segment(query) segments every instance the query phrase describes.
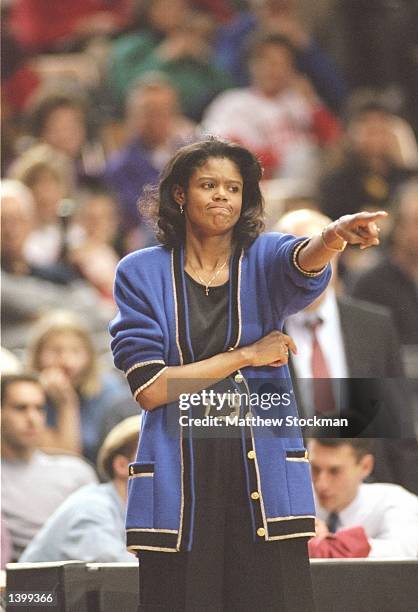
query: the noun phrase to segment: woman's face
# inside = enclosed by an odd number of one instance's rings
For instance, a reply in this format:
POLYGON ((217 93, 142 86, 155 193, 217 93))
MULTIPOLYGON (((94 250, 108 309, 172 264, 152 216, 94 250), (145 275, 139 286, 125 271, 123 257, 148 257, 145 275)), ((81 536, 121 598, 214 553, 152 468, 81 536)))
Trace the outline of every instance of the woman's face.
POLYGON ((148 14, 148 20, 151 26, 157 30, 166 34, 170 33, 177 28, 183 25, 186 15, 187 4, 185 0, 171 0, 168 2, 165 0, 153 0, 150 6, 148 14))
POLYGON ((350 138, 354 149, 358 152, 366 157, 371 157, 384 158, 389 156, 393 146, 393 134, 390 117, 384 113, 377 111, 370 111, 352 123, 348 132, 350 138))
POLYGON ((81 383, 86 371, 89 367, 91 359, 87 348, 82 338, 72 331, 63 331, 52 334, 45 342, 40 354, 40 370, 53 367, 61 369, 67 375, 74 387, 76 387, 81 383))
POLYGON ((37 212, 41 221, 48 223, 53 223, 57 222, 58 206, 61 199, 65 197, 66 193, 66 187, 52 172, 45 170, 38 175, 38 176, 31 186, 31 190, 37 206, 37 212))
POLYGON ((293 63, 293 59, 289 49, 282 45, 272 44, 265 44, 254 58, 250 60, 249 67, 253 85, 267 96, 274 96, 291 86, 296 74, 293 63))
POLYGON ((239 169, 235 163, 227 158, 209 158, 204 164, 196 169, 190 178, 188 188, 185 194, 180 187, 175 191, 177 203, 183 203, 186 217, 186 231, 190 231, 208 236, 213 236, 231 233, 240 216, 242 208, 243 180, 239 169))
POLYGON ((92 195, 85 203, 79 218, 80 223, 84 229, 88 238, 101 243, 111 243, 117 233, 118 227, 118 222, 116 204, 111 198, 104 195, 92 195))
POLYGON ((45 141, 53 147, 63 152, 71 157, 77 157, 86 140, 86 131, 85 118, 82 111, 77 108, 63 106, 55 109, 49 115, 47 119, 43 130, 42 137, 45 141))

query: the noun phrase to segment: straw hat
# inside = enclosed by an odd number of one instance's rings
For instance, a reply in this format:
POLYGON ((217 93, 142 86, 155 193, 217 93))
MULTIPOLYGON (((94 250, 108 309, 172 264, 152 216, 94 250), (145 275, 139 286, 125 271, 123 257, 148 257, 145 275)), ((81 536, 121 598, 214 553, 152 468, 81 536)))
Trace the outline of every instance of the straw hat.
POLYGON ((108 467, 109 458, 124 447, 138 439, 140 430, 140 415, 135 415, 125 419, 117 424, 106 436, 99 450, 97 458, 97 466, 100 474, 107 478, 111 477, 108 467))

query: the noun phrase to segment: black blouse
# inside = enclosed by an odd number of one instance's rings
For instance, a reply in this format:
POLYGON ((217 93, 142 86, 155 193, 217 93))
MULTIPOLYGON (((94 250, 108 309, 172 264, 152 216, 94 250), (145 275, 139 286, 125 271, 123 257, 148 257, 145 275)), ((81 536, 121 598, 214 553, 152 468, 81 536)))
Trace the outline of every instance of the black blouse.
POLYGON ((194 354, 195 361, 199 361, 211 357, 224 351, 224 346, 226 341, 229 285, 229 281, 222 285, 209 288, 209 292, 206 296, 205 286, 194 280, 190 275, 186 273, 186 283, 189 307, 189 320, 191 341, 194 354))

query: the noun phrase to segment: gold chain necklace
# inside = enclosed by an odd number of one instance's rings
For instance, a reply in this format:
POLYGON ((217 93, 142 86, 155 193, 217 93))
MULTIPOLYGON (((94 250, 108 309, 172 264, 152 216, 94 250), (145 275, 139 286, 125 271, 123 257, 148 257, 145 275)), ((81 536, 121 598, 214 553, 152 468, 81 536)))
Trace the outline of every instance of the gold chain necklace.
POLYGON ((204 281, 199 274, 190 261, 188 262, 191 268, 196 275, 202 285, 203 284, 205 287, 205 292, 207 297, 209 294, 209 289, 212 283, 217 277, 224 268, 228 261, 228 257, 224 262, 215 272, 208 282, 204 281))

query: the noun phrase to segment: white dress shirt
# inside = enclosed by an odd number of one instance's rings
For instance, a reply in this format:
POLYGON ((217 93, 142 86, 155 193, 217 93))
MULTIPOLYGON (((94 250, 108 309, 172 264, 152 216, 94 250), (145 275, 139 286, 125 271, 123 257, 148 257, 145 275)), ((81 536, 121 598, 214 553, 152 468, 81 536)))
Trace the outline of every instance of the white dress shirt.
POLYGON ((206 110, 202 123, 205 132, 238 141, 257 154, 264 154, 278 161, 273 173, 274 178, 313 179, 318 169, 318 142, 312 131, 312 127, 315 109, 296 89, 289 88, 270 98, 253 87, 231 89, 218 95, 206 110))
MULTIPOLYGON (((397 485, 385 483, 376 483, 368 484, 364 483, 360 485, 356 498, 343 510, 338 513, 339 520, 336 531, 361 525, 365 531, 371 547, 369 557, 378 558, 418 558, 418 497, 397 485)), ((318 501, 315 497, 317 516, 326 522, 329 512, 320 506, 318 501)))
MULTIPOLYGON (((308 407, 313 406, 312 397, 312 388, 309 381, 312 377, 312 332, 307 324, 321 317, 322 323, 316 330, 317 338, 326 361, 329 373, 331 378, 340 379, 348 378, 349 376, 339 312, 335 293, 332 288, 328 288, 322 302, 316 310, 303 310, 289 317, 286 321, 286 331, 294 340, 298 350, 298 355, 292 355, 292 361, 296 376, 299 380, 299 386, 306 412, 311 412, 308 407)), ((342 406, 344 390, 340 383, 336 381, 334 388, 334 393, 337 399, 336 406, 342 406)))

